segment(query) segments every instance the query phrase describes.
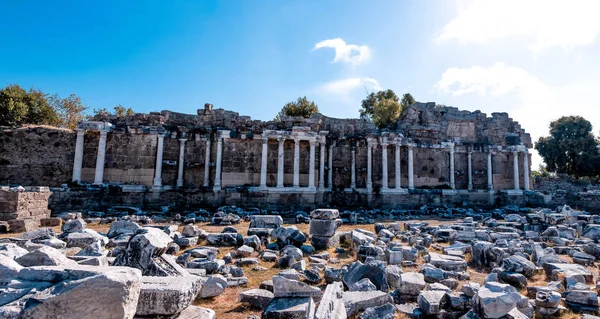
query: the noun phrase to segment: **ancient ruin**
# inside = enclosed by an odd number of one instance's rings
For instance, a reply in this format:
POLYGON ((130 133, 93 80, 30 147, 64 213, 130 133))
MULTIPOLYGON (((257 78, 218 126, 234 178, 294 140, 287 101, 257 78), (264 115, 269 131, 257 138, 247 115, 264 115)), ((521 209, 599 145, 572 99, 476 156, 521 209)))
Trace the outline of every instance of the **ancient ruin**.
POLYGON ((44 127, 8 128, 0 134, 0 184, 8 184, 0 189, 0 318, 143 318, 212 319, 217 318, 388 319, 398 318, 510 319, 576 316, 591 319, 599 312, 597 261, 600 251, 599 191, 573 187, 567 192, 561 182, 545 183, 536 192, 530 175, 530 136, 504 113, 485 114, 420 102, 405 109, 395 129, 377 130, 367 120, 335 119, 318 114, 310 118, 283 118, 279 121, 261 122, 207 105, 196 116, 169 112, 96 119, 80 123, 76 131, 44 127))
MULTIPOLYGON (((434 103, 417 103, 405 109, 394 130, 376 130, 372 123, 359 119, 336 119, 317 114, 310 118, 283 118, 279 121, 260 122, 224 109, 213 109, 209 103, 196 116, 167 111, 121 117, 97 117, 95 121, 82 122, 75 132, 37 128, 4 131, 0 137, 0 145, 5 150, 0 157, 0 184, 41 185, 56 187, 72 182, 80 182, 85 184, 118 186, 126 198, 122 202, 137 202, 158 206, 171 202, 174 195, 192 206, 215 208, 225 204, 248 206, 261 205, 276 209, 282 201, 291 206, 316 208, 327 204, 381 207, 417 207, 424 204, 453 204, 467 201, 474 204, 517 203, 529 200, 523 192, 534 189, 530 177, 530 136, 505 113, 494 113, 489 117, 480 112, 461 111, 452 107, 438 106, 434 103)), ((50 207, 78 209, 96 209, 93 193, 78 207, 67 200, 74 195, 55 194, 50 207)))

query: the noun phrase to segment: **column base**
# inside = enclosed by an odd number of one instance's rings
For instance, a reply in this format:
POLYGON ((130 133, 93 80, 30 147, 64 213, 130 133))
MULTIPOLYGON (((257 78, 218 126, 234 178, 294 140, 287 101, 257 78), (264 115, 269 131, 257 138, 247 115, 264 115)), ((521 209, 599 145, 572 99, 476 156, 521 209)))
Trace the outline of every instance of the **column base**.
POLYGON ((511 190, 506 190, 507 195, 516 196, 523 195, 523 191, 519 189, 513 189, 511 190))
POLYGON ((398 189, 394 188, 389 188, 387 189, 382 189, 380 193, 383 194, 408 194, 408 190, 406 189, 401 189, 403 188, 398 189))
POLYGON ((213 192, 217 192, 221 191, 221 187, 220 185, 216 185, 214 186, 213 187, 213 192))
POLYGON ((153 185, 151 191, 154 192, 159 192, 163 191, 163 186, 161 185, 153 185))

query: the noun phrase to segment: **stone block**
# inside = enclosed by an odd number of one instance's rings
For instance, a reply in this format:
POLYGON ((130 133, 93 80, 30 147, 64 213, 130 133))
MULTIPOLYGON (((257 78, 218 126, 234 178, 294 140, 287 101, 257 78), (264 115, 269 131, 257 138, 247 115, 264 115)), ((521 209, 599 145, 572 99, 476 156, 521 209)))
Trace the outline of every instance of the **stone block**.
POLYGON ((187 277, 142 277, 138 305, 137 303, 136 315, 141 316, 148 316, 171 315, 178 314, 191 305, 202 288, 203 284, 203 278, 195 276, 187 277))
POLYGON ((309 233, 312 235, 327 237, 333 236, 339 225, 341 225, 341 220, 337 220, 333 219, 329 220, 315 219, 311 219, 309 229, 309 233))
POLYGON ((61 226, 62 224, 62 220, 63 219, 54 217, 52 218, 44 218, 40 219, 40 223, 42 227, 54 227, 61 226))
POLYGON ((308 297, 301 298, 274 298, 262 314, 262 319, 312 319, 314 316, 315 308, 315 304, 312 298, 308 297))

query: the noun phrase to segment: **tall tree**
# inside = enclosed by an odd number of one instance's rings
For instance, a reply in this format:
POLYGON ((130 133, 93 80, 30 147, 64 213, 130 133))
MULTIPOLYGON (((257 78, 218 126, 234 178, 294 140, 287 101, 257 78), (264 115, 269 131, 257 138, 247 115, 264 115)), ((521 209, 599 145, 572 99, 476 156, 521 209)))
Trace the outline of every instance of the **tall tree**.
MULTIPOLYGON (((400 110, 400 114, 404 108, 416 102, 412 95, 409 93, 404 94, 400 100, 393 90, 389 89, 382 91, 369 93, 366 98, 361 101, 361 109, 359 110, 361 119, 374 120, 375 105, 379 102, 385 100, 390 100, 395 102, 399 102, 400 110)), ((389 106, 392 104, 387 104, 385 105, 389 106)))
POLYGON ((57 95, 52 96, 51 100, 53 105, 59 116, 60 126, 72 129, 76 128, 78 122, 82 121, 86 118, 84 113, 88 107, 83 104, 80 97, 74 94, 70 94, 67 98, 61 98, 57 95))
POLYGON ((372 118, 372 120, 376 127, 381 128, 387 128, 392 124, 399 118, 401 110, 401 106, 399 102, 391 99, 383 99, 375 103, 372 118))
POLYGON ((413 104, 417 102, 415 100, 413 97, 410 93, 405 93, 402 98, 400 104, 401 102, 401 107, 403 108, 413 104))
POLYGON ((275 119, 280 118, 283 116, 301 116, 305 118, 310 118, 314 114, 319 112, 318 107, 314 101, 309 101, 306 96, 298 98, 296 101, 289 102, 285 104, 275 119))
POLYGON ((368 94, 366 98, 362 100, 361 104, 360 115, 362 119, 372 120, 374 112, 375 104, 380 101, 385 100, 391 100, 397 102, 400 100, 393 90, 389 89, 388 90, 376 92, 372 92, 368 94))
POLYGON ((48 100, 48 96, 41 91, 33 88, 27 91, 18 85, 8 85, 0 91, 0 125, 4 125, 11 126, 25 124, 39 124, 56 125, 58 120, 57 114, 48 100))
POLYGON ((597 140, 593 136, 591 123, 580 116, 566 116, 550 123, 550 136, 545 137, 541 137, 535 145, 535 148, 543 159, 546 164, 547 170, 551 172, 564 173, 576 176, 576 177, 597 175, 599 172, 600 159, 597 140))

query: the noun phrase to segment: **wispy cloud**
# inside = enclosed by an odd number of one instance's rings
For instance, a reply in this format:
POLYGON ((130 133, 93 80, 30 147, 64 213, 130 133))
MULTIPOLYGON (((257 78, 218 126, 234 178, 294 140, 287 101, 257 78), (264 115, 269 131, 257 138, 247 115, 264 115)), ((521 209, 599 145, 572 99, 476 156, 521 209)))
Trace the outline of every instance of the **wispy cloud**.
POLYGON ((341 62, 354 66, 365 62, 369 59, 371 55, 371 51, 369 47, 364 45, 347 44, 343 39, 339 38, 330 39, 319 42, 314 46, 313 50, 324 48, 333 48, 335 51, 335 56, 332 63, 341 62))
POLYGON ((445 25, 436 39, 439 43, 454 40, 463 43, 471 43, 484 44, 490 41, 515 36, 520 36, 530 41, 529 48, 536 53, 558 46, 567 49, 574 47, 592 44, 600 33, 600 20, 597 16, 600 11, 600 1, 594 0, 573 0, 569 1, 557 0, 493 0, 491 1, 471 1, 463 7, 455 18, 445 25))
MULTIPOLYGON (((474 66, 467 68, 449 68, 442 75, 440 80, 435 84, 434 89, 439 92, 459 96, 469 94, 477 94, 484 97, 492 97, 496 98, 507 97, 515 99, 505 109, 496 111, 505 111, 510 112, 510 116, 520 123, 532 137, 533 142, 541 136, 548 135, 548 124, 562 116, 575 115, 580 115, 591 121, 596 131, 600 126, 600 119, 597 115, 595 104, 596 99, 590 96, 590 92, 595 92, 595 87, 599 87, 600 83, 571 83, 565 86, 554 86, 546 83, 526 70, 503 63, 496 63, 488 67, 474 66)), ((537 164, 542 161, 535 151, 533 167, 537 169, 537 164)))
POLYGON ((377 80, 367 77, 360 78, 356 78, 348 78, 330 82, 326 83, 320 87, 319 91, 329 94, 342 95, 347 96, 352 92, 360 88, 365 88, 369 91, 377 91, 382 90, 377 80))

